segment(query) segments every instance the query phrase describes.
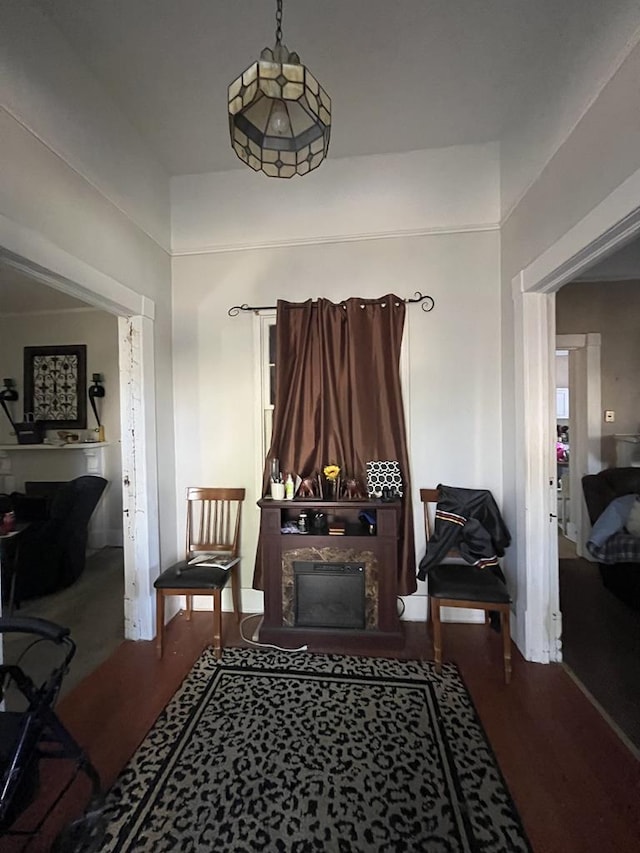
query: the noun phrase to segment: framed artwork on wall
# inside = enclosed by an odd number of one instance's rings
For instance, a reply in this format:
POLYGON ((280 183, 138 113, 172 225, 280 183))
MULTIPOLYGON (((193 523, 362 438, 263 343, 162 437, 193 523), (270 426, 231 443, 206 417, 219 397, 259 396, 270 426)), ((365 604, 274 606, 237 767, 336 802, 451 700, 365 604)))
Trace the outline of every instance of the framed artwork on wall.
POLYGON ((61 345, 57 346, 24 347, 24 405, 25 417, 33 415, 34 419, 42 424, 44 429, 85 429, 87 424, 86 345, 61 345))

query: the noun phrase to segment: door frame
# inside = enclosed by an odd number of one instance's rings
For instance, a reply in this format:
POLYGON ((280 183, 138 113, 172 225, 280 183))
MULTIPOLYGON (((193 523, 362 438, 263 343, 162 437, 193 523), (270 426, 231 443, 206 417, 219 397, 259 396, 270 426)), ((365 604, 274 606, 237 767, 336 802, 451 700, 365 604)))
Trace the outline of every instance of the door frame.
POLYGON ((524 655, 528 660, 546 663, 561 660, 561 618, 559 606, 556 519, 555 407, 555 294, 560 287, 640 234, 640 170, 637 170, 574 226, 513 278, 511 283, 514 306, 515 404, 516 504, 518 555, 518 633, 524 655))
POLYGON ((0 258, 25 274, 44 284, 119 317, 119 344, 124 531, 125 639, 152 639, 154 635, 152 589, 152 578, 158 573, 160 560, 159 537, 155 400, 154 330, 155 303, 52 243, 37 232, 20 225, 0 214, 0 258))

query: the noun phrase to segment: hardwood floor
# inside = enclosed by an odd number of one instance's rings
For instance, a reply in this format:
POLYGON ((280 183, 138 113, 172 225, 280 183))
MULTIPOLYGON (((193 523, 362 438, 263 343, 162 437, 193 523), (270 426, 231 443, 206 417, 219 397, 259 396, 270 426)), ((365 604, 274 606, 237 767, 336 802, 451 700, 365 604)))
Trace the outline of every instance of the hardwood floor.
POLYGON ((575 677, 594 698, 629 740, 636 756, 640 758, 640 613, 624 603, 604 587, 598 565, 582 559, 561 559, 559 565, 560 600, 563 629, 562 638, 563 660, 575 677))
MULTIPOLYGON (((513 678, 509 687, 503 683, 501 638, 484 625, 443 625, 444 658, 458 663, 525 826, 535 853, 624 853, 638 850, 640 834, 640 765, 561 666, 526 663, 514 647, 513 678)), ((124 642, 108 660, 61 701, 57 713, 90 754, 100 772, 105 786, 110 786, 211 637, 211 614, 197 612, 190 624, 179 614, 167 627, 164 659, 158 662, 153 642, 124 642)), ((432 648, 423 623, 404 623, 405 646, 391 657, 432 659, 432 648)), ((231 614, 224 614, 224 634, 226 645, 244 645, 231 614)), ((33 845, 31 850, 49 850, 46 836, 42 846, 33 845)), ((255 621, 246 624, 245 635, 251 637, 255 621)), ((337 651, 329 648, 315 648, 311 651, 337 651)))

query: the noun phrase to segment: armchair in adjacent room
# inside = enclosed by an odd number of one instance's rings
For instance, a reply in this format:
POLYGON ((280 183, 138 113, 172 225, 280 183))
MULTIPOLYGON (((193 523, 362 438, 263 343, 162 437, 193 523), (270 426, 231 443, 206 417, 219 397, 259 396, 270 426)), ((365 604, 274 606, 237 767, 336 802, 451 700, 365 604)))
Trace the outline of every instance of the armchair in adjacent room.
MULTIPOLYGON (((22 600, 52 593, 69 586, 79 578, 85 568, 89 521, 107 485, 107 480, 101 477, 85 475, 60 485, 51 500, 45 517, 38 519, 38 513, 32 514, 37 505, 21 496, 12 496, 15 503, 17 521, 25 520, 30 524, 16 539, 5 546, 2 563, 2 583, 3 597, 10 609, 22 600), (25 514, 24 519, 20 518, 22 510, 25 514)), ((40 502, 39 513, 43 509, 40 502)))

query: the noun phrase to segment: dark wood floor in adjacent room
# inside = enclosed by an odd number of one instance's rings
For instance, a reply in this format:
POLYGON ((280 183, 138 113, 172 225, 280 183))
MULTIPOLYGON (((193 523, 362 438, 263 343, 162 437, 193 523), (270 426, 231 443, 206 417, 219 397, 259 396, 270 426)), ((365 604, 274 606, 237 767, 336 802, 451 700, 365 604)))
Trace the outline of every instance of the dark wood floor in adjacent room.
MULTIPOLYGON (((640 850, 640 765, 561 666, 526 663, 516 651, 511 685, 503 684, 500 637, 483 625, 444 625, 444 657, 458 663, 517 806, 535 853, 623 853, 640 850)), ((191 624, 180 615, 167 627, 165 658, 157 661, 153 642, 124 642, 104 664, 60 702, 57 713, 91 754, 106 786, 110 786, 210 639, 211 614, 196 613, 191 624)), ((423 624, 403 622, 406 640, 404 648, 392 656, 414 659, 432 659, 432 649, 423 624)), ((226 645, 244 645, 231 614, 224 615, 226 645)), ((245 634, 251 636, 255 621, 245 627, 245 634)), ((320 647, 312 651, 336 651, 320 647)))

